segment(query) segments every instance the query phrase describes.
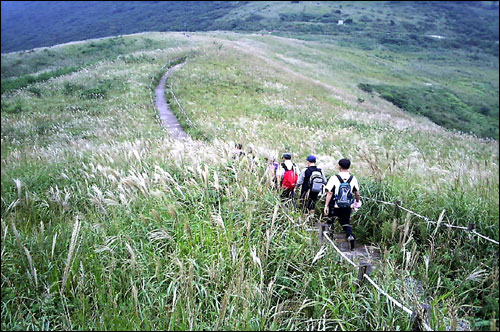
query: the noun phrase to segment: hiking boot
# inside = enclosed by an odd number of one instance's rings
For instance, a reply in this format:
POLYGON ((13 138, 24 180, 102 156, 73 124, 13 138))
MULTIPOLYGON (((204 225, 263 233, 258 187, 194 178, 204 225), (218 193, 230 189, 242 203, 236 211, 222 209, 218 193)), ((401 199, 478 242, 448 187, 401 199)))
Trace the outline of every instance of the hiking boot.
POLYGON ((354 250, 355 240, 353 236, 352 235, 348 237, 348 240, 350 244, 350 249, 351 251, 354 250))

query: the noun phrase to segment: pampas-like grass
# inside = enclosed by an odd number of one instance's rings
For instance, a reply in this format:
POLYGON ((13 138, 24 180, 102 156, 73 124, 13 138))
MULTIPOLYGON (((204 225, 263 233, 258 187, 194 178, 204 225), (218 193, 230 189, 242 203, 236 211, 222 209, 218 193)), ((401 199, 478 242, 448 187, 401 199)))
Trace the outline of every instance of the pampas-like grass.
POLYGON ((73 230, 69 246, 68 254, 67 256, 66 263, 62 280, 61 288, 60 288, 62 293, 66 292, 65 291, 66 285, 70 271, 71 262, 73 257, 73 255, 78 237, 81 225, 78 215, 75 219, 73 230))

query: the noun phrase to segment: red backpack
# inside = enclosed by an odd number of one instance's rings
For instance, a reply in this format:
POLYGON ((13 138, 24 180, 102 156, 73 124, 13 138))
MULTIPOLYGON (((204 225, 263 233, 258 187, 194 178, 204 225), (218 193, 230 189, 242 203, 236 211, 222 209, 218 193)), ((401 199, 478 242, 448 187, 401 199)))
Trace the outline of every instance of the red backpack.
POLYGON ((285 189, 292 190, 295 188, 298 179, 296 174, 294 170, 295 164, 293 166, 291 170, 288 170, 285 164, 283 162, 281 165, 285 171, 283 178, 281 187, 285 189))

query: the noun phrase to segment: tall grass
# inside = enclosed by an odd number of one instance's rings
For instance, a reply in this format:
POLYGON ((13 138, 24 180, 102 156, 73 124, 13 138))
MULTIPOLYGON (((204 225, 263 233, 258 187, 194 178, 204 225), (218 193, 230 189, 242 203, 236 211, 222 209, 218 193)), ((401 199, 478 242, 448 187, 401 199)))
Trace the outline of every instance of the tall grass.
POLYGON ((34 83, 38 82, 42 82, 55 77, 68 74, 77 70, 77 67, 70 67, 66 68, 63 68, 47 72, 41 73, 35 76, 33 75, 24 75, 18 78, 14 78, 2 80, 1 93, 12 91, 22 88, 34 83))
MULTIPOLYGON (((364 196, 391 201, 398 199, 406 206, 433 219, 466 226, 473 219, 482 233, 498 240, 498 143, 446 131, 425 120, 408 116, 380 100, 361 107, 350 91, 303 73, 294 74, 293 67, 282 66, 264 47, 256 46, 243 54, 241 40, 231 42, 209 36, 192 36, 192 47, 176 47, 186 36, 154 35, 165 49, 134 54, 134 62, 123 56, 35 85, 43 91, 39 99, 24 89, 6 94, 1 102, 22 104, 22 112, 2 113, 1 243, 2 275, 2 329, 153 330, 251 329, 260 330, 295 329, 411 329, 411 318, 391 305, 369 285, 356 286, 357 271, 344 264, 331 248, 319 246, 316 234, 307 231, 316 221, 303 220, 300 211, 282 209, 277 192, 270 185, 266 158, 277 158, 284 150, 293 152, 295 161, 302 167, 306 156, 315 153, 322 168, 331 176, 340 157, 350 157, 364 196), (195 49, 199 50, 173 78, 175 94, 205 140, 173 141, 162 133, 150 103, 150 82, 164 64, 195 49), (79 91, 100 86, 108 87, 104 99, 82 99, 79 91), (252 152, 241 158, 233 158, 232 150, 236 141, 252 152), (68 83, 77 90, 68 92, 68 83)), ((499 249, 465 233, 438 229, 392 208, 365 201, 361 210, 352 217, 358 241, 375 243, 382 251, 381 261, 372 276, 386 291, 410 307, 425 302, 433 305, 431 324, 436 330, 465 323, 476 329, 498 328, 498 269, 495 258, 499 249)), ((298 46, 290 40, 290 49, 298 46)))

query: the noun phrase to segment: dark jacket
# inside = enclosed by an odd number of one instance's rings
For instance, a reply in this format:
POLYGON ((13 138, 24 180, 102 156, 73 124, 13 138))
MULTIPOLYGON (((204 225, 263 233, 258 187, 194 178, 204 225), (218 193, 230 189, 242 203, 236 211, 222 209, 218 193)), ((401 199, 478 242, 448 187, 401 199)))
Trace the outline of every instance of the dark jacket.
POLYGON ((301 173, 298 180, 297 185, 301 185, 302 186, 301 193, 300 197, 304 197, 310 188, 309 187, 309 183, 310 177, 313 171, 319 170, 322 173, 323 177, 323 181, 326 185, 326 178, 322 170, 315 166, 309 166, 303 171, 301 173))

